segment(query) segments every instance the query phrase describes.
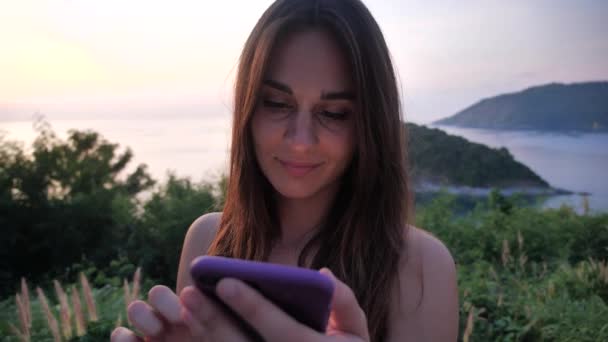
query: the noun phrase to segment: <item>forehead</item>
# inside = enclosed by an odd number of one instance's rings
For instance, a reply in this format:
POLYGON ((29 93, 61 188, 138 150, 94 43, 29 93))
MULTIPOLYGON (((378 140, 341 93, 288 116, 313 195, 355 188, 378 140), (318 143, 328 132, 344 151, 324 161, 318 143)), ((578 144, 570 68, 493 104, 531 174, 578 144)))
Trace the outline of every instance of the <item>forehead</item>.
POLYGON ((266 77, 286 84, 296 91, 300 88, 317 88, 321 90, 349 90, 353 87, 346 57, 332 36, 326 31, 317 29, 287 34, 274 49, 271 55, 266 77))

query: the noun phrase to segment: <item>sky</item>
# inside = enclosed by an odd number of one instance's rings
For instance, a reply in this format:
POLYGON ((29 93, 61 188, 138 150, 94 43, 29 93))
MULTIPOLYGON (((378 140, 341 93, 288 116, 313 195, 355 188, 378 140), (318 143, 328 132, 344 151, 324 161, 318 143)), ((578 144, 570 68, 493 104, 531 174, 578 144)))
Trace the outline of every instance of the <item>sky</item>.
MULTIPOLYGON (((182 0, 178 1, 92 0, 0 0, 0 121, 27 120, 37 111, 52 119, 195 117, 230 115, 232 84, 240 51, 249 33, 262 13, 272 1, 260 0, 182 0)), ((484 98, 525 89, 532 86, 553 82, 567 83, 608 79, 608 1, 599 0, 473 1, 426 1, 366 0, 366 4, 382 29, 398 73, 406 120, 418 123, 428 123, 453 114, 484 98)))

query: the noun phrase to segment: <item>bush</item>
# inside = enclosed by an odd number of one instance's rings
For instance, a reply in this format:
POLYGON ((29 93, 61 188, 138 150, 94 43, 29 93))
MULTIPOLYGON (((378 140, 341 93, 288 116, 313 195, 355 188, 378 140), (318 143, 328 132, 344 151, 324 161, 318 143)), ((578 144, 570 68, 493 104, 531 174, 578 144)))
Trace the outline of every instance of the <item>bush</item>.
POLYGON ((70 131, 67 141, 59 140, 44 120, 37 125, 39 135, 34 142, 31 154, 27 154, 20 145, 0 139, 0 222, 4 237, 0 242, 0 296, 12 292, 14 283, 22 276, 37 281, 41 280, 43 274, 61 275, 67 267, 85 256, 98 265, 104 265, 117 256, 121 245, 129 233, 132 222, 129 216, 136 211, 136 195, 152 186, 154 182, 147 173, 145 165, 140 165, 131 173, 125 173, 124 169, 133 156, 129 149, 122 153, 117 153, 118 145, 108 142, 95 132, 87 131, 70 131))
POLYGON ((143 205, 143 213, 130 237, 125 249, 129 259, 141 264, 149 275, 161 283, 171 287, 175 286, 177 271, 182 244, 187 230, 194 220, 203 214, 215 210, 217 201, 213 194, 215 190, 211 184, 203 183, 194 183, 186 178, 179 179, 170 173, 167 183, 153 193, 151 198, 143 205))
POLYGON ((460 330, 463 335, 468 324, 474 330, 466 337, 470 341, 608 341, 608 274, 606 229, 608 231, 608 214, 588 215, 578 215, 569 208, 542 210, 521 206, 507 198, 497 199, 495 194, 465 215, 456 215, 452 209, 454 205, 454 197, 449 195, 440 196, 421 209, 417 217, 417 225, 430 231, 441 239, 451 251, 457 263, 460 306, 460 330))

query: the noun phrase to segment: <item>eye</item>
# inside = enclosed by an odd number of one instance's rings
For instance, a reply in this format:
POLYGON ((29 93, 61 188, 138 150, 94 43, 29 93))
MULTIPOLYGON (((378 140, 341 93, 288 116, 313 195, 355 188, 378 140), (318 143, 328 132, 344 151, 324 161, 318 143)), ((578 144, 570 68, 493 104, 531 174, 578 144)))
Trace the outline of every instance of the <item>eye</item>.
POLYGON ((325 110, 321 112, 322 115, 330 119, 335 120, 344 120, 347 118, 348 114, 348 112, 332 112, 325 110))
POLYGON ((273 108, 278 109, 285 109, 290 108, 290 105, 286 103, 274 101, 266 99, 265 98, 262 102, 265 107, 273 108))

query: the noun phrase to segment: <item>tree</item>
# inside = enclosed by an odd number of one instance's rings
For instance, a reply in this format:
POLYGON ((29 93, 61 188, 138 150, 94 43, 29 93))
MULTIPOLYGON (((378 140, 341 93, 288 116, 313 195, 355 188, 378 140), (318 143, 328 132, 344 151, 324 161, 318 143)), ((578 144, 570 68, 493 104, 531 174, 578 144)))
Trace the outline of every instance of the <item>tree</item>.
POLYGON ((0 245, 0 292, 10 291, 17 278, 23 276, 36 280, 41 274, 54 271, 58 273, 65 272, 66 267, 85 257, 97 263, 107 262, 117 254, 122 242, 127 238, 137 205, 136 195, 153 186, 155 182, 148 173, 145 164, 138 165, 132 173, 125 170, 134 155, 128 147, 122 154, 118 152, 119 145, 108 142, 95 132, 70 130, 66 142, 58 138, 44 119, 38 119, 34 125, 38 135, 32 147, 32 153, 26 153, 23 147, 0 136, 0 224, 3 228, 3 238, 0 245))

